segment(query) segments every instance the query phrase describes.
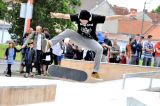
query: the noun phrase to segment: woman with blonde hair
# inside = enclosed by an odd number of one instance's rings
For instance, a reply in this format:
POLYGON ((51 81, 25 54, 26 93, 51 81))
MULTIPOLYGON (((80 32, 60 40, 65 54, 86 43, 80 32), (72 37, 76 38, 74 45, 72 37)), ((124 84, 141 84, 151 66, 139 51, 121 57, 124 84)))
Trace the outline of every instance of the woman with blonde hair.
POLYGON ((11 67, 14 63, 14 61, 16 57, 16 52, 20 52, 20 50, 17 50, 15 47, 15 43, 13 41, 9 41, 8 43, 8 47, 5 52, 5 60, 7 60, 7 72, 5 76, 10 77, 11 77, 11 67))

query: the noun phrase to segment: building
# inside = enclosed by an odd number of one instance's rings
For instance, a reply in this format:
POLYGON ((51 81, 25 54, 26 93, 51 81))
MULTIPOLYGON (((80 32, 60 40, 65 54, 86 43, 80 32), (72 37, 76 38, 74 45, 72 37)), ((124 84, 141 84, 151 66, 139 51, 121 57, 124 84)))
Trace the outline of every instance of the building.
POLYGON ((8 29, 12 26, 10 24, 2 20, 0 20, 0 43, 5 43, 9 40, 11 40, 11 36, 8 31, 8 29))

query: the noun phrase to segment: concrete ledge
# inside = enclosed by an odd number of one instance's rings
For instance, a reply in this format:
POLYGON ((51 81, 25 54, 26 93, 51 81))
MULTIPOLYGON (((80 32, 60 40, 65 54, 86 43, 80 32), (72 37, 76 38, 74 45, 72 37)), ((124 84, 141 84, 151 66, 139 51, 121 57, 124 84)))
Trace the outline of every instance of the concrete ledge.
POLYGON ((129 96, 131 97, 127 97, 127 106, 160 106, 160 100, 159 93, 147 92, 143 91, 140 91, 136 92, 133 94, 129 96))
MULTIPOLYGON (((106 80, 114 80, 121 79, 123 78, 123 74, 129 73, 146 72, 159 71, 160 69, 160 68, 150 67, 141 66, 127 65, 117 64, 105 63, 101 63, 100 70, 100 72, 99 72, 102 78, 106 80)), ((85 71, 88 75, 89 76, 88 80, 91 80, 91 75, 93 66, 93 62, 80 60, 81 61, 77 60, 70 60, 64 59, 62 62, 62 66, 65 67, 76 69, 79 69, 85 71)), ((159 76, 156 76, 156 78, 160 78, 159 76)))
POLYGON ((21 105, 37 103, 42 102, 46 102, 53 101, 55 100, 56 90, 56 85, 49 81, 45 80, 30 79, 18 78, 12 78, 0 77, 0 106, 10 106, 21 105))

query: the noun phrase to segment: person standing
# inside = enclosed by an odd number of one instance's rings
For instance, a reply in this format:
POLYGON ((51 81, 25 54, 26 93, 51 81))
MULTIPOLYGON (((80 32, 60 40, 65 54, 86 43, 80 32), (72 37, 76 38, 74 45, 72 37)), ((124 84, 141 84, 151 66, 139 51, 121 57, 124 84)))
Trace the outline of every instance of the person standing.
POLYGON ((45 38, 50 40, 51 37, 50 36, 49 29, 47 28, 43 28, 43 33, 45 34, 45 38))
POLYGON ((156 67, 160 67, 160 41, 158 41, 155 45, 154 49, 155 47, 155 53, 154 66, 156 67))
POLYGON ((25 73, 24 77, 27 78, 30 76, 32 77, 33 76, 32 72, 32 68, 34 64, 34 59, 35 61, 34 57, 35 59, 35 50, 33 48, 34 46, 33 41, 31 41, 27 44, 29 45, 28 49, 27 47, 25 53, 24 59, 25 58, 26 71, 26 75, 25 73))
POLYGON ((130 38, 128 44, 126 46, 126 52, 127 64, 129 64, 131 59, 131 44, 132 38, 130 38))
POLYGON ((104 42, 104 37, 103 32, 98 32, 97 34, 98 42, 101 44, 105 43, 104 42))
POLYGON ((139 38, 139 36, 134 36, 136 37, 132 39, 134 40, 131 41, 131 57, 130 64, 134 65, 138 65, 137 64, 139 60, 138 53, 137 54, 137 49, 139 38))
POLYGON ((148 35, 147 39, 149 40, 144 44, 144 55, 143 62, 143 66, 151 66, 152 60, 154 49, 152 42, 151 44, 152 35, 148 35))
POLYGON ((122 51, 120 57, 120 63, 122 64, 126 64, 127 63, 127 59, 125 53, 125 51, 122 51))
POLYGON ((112 43, 110 39, 108 38, 109 34, 110 33, 105 32, 103 33, 104 39, 104 43, 102 43, 103 51, 102 60, 100 61, 104 62, 108 62, 110 57, 110 50, 112 47, 112 43))
POLYGON ((52 47, 52 52, 54 55, 54 64, 57 65, 61 65, 62 56, 63 52, 63 46, 64 48, 63 44, 63 41, 59 42, 55 45, 53 46, 52 47))
MULTIPOLYGON (((65 38, 70 38, 76 45, 81 46, 90 50, 92 50, 96 53, 94 61, 94 65, 92 74, 91 74, 93 78, 99 79, 100 77, 98 71, 99 73, 101 59, 102 57, 103 49, 101 45, 97 42, 96 29, 97 24, 106 22, 105 21, 105 20, 109 20, 120 19, 127 18, 127 19, 132 16, 133 16, 132 14, 126 15, 107 16, 103 16, 95 14, 92 14, 86 10, 80 10, 82 11, 78 14, 74 14, 70 15, 71 14, 56 13, 52 13, 51 11, 51 18, 55 18, 70 19, 72 21, 77 23, 78 27, 78 28, 77 32, 73 31, 74 30, 67 29, 58 35, 51 39, 51 41, 49 41, 49 44, 53 46, 54 45, 65 38)), ((44 45, 47 44, 48 41, 44 41, 44 45)), ((43 51, 46 51, 45 47, 43 51)), ((46 46, 47 48, 47 45, 46 46)))
POLYGON ((11 72, 11 67, 14 63, 14 61, 16 57, 16 52, 20 52, 20 50, 17 50, 15 47, 15 43, 13 41, 9 41, 8 46, 8 47, 5 52, 5 57, 4 57, 6 61, 7 59, 7 72, 5 76, 10 77, 11 77, 12 73, 11 72))
MULTIPOLYGON (((22 49, 21 52, 21 62, 19 72, 20 70, 20 74, 24 73, 25 71, 24 72, 25 63, 24 59, 25 51, 27 47, 26 47, 22 49)), ((31 27, 28 32, 29 33, 25 33, 22 39, 22 46, 23 44, 26 40, 28 38, 29 34, 31 34, 33 30, 31 27)))
POLYGON ((136 64, 137 65, 141 64, 140 63, 140 62, 142 55, 143 49, 143 45, 142 41, 144 38, 142 35, 141 37, 138 33, 139 38, 137 46, 137 50, 138 60, 136 64))
POLYGON ((42 63, 41 65, 42 59, 41 60, 42 54, 42 42, 44 38, 45 40, 45 36, 43 32, 42 34, 42 27, 41 26, 37 26, 36 29, 36 31, 32 31, 32 32, 26 40, 22 47, 23 48, 25 48, 30 40, 33 39, 34 45, 34 49, 36 53, 35 54, 35 58, 36 56, 34 66, 35 66, 37 71, 38 71, 37 74, 40 75, 41 75, 41 67, 42 63))
POLYGON ((53 59, 52 48, 49 48, 47 52, 45 53, 43 53, 42 58, 42 65, 43 75, 46 76, 47 74, 48 66, 52 64, 53 63, 53 59))
POLYGON ((117 45, 117 40, 114 40, 113 45, 111 48, 110 53, 110 58, 109 62, 112 63, 119 63, 120 61, 120 48, 118 44, 117 45))

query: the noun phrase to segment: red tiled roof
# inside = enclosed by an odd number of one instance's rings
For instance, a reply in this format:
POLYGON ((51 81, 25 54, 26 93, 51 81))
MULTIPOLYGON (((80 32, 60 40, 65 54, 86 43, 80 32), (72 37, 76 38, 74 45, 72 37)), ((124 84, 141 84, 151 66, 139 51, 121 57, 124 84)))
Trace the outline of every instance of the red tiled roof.
POLYGON ((146 13, 148 14, 148 16, 153 20, 151 21, 156 23, 159 22, 160 24, 160 14, 151 12, 146 13))
MULTIPOLYGON (((142 21, 140 20, 118 20, 118 33, 128 34, 132 34, 136 35, 137 34, 141 34, 142 21)), ((144 26, 143 31, 144 33, 151 28, 152 24, 151 22, 144 21, 144 26)))
POLYGON ((146 39, 148 35, 152 35, 153 37, 153 39, 158 39, 159 41, 160 35, 160 25, 153 25, 153 28, 144 35, 146 39))

